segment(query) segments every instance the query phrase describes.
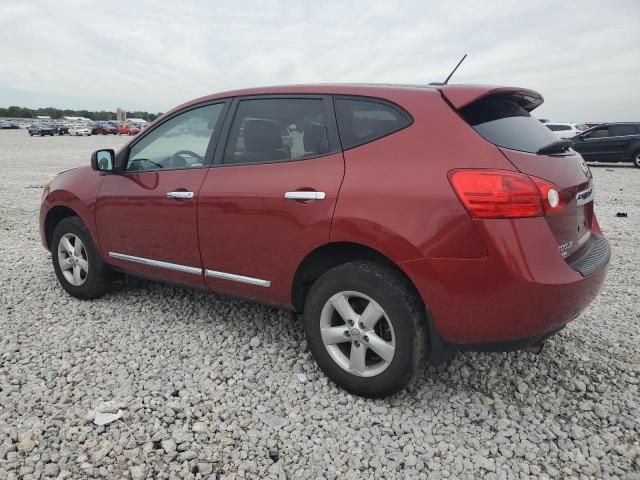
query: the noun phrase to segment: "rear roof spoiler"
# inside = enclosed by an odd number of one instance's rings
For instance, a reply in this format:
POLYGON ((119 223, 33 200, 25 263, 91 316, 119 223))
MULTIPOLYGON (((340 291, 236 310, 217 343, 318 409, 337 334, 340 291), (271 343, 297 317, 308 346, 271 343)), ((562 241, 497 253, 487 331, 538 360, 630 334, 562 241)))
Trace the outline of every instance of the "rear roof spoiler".
POLYGON ((443 95, 451 104, 457 110, 458 110, 476 101, 491 95, 500 94, 508 95, 513 98, 526 110, 530 112, 542 104, 544 100, 541 94, 532 90, 515 87, 510 87, 486 85, 470 85, 454 84, 440 86, 439 88, 443 95))

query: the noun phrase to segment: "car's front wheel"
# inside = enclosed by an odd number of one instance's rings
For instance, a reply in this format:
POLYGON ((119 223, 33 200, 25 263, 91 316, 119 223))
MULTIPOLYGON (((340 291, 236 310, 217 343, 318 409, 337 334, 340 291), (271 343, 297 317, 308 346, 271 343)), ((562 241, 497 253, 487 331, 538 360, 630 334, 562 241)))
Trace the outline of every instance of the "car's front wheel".
POLYGON ((84 299, 90 299, 102 296, 108 288, 111 273, 109 267, 101 260, 87 228, 80 218, 74 216, 65 218, 58 223, 53 232, 51 243, 52 259, 55 272, 59 282, 68 293, 77 298, 84 299))
POLYGON ((409 281, 393 267, 379 263, 357 261, 333 268, 321 276, 311 288, 304 308, 304 327, 310 349, 320 368, 338 385, 351 392, 365 397, 378 398, 393 394, 407 386, 420 368, 425 357, 426 333, 426 313, 421 301, 409 281))
POLYGON ((635 167, 640 168, 640 150, 639 150, 634 153, 632 161, 635 167))

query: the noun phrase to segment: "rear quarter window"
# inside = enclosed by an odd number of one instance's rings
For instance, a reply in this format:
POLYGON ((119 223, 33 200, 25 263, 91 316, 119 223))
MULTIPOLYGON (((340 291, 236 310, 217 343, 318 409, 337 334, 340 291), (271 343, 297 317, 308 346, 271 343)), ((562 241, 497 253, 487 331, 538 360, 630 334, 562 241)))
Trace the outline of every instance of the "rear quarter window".
POLYGON ((614 125, 610 127, 611 136, 626 136, 633 135, 637 134, 637 127, 633 125, 614 125))
POLYGON ((486 140, 495 145, 515 150, 533 153, 557 140, 549 128, 535 118, 524 108, 520 104, 518 98, 508 94, 496 94, 482 98, 463 108, 459 112, 469 125, 486 140))
POLYGON ((412 117, 399 107, 382 100, 372 99, 356 99, 335 97, 335 108, 339 131, 343 149, 350 149, 381 138, 396 132, 409 126, 413 121, 412 117))

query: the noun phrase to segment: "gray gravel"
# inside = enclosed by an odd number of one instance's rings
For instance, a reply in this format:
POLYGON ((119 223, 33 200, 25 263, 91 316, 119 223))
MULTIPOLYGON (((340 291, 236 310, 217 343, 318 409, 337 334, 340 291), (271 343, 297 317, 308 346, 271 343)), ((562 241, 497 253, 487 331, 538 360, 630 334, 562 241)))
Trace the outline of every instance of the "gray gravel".
POLYGON ((640 275, 640 169, 623 166, 592 167, 597 183, 597 212, 614 250, 608 281, 600 297, 581 317, 550 342, 541 356, 520 352, 505 354, 458 354, 447 366, 429 369, 409 390, 387 400, 370 401, 349 395, 332 384, 319 371, 306 348, 302 326, 286 312, 223 297, 130 278, 117 285, 103 300, 79 302, 64 293, 40 244, 37 225, 41 187, 48 178, 66 168, 86 164, 93 148, 120 146, 126 139, 115 137, 29 138, 25 131, 0 131, 0 479, 83 478, 409 478, 413 479, 640 478, 640 401, 637 393, 640 374, 640 304, 637 299, 640 275), (96 413, 117 414, 120 409, 123 417, 100 427, 93 422, 96 413), (615 218, 618 211, 628 212, 628 218, 615 218))

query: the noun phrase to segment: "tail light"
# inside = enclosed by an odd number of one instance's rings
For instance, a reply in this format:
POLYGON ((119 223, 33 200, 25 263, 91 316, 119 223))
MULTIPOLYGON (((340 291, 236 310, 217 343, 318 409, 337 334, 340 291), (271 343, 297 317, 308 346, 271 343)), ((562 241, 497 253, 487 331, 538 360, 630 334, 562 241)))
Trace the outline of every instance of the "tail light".
POLYGON ((513 218, 534 217, 561 213, 564 209, 564 203, 559 195, 559 189, 553 184, 547 181, 516 172, 497 170, 456 170, 449 173, 451 183, 459 198, 473 217, 478 218, 513 218))

